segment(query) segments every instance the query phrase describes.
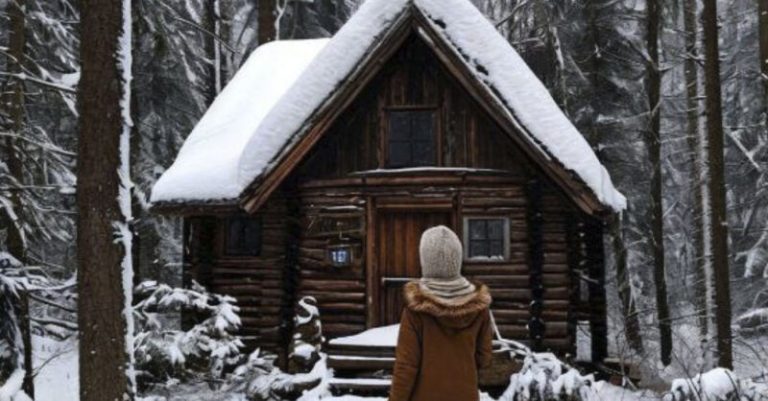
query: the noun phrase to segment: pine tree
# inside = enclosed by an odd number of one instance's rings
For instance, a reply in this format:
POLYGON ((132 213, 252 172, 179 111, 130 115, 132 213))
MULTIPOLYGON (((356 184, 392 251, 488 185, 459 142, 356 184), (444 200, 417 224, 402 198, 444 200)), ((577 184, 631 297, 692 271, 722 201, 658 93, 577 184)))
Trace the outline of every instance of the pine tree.
POLYGON ((726 210, 726 192, 724 174, 724 141, 721 79, 720 72, 718 20, 716 0, 704 0, 702 16, 704 37, 706 110, 707 120, 707 157, 710 175, 708 197, 711 224, 708 228, 707 239, 711 244, 712 259, 711 264, 713 270, 718 362, 719 366, 732 369, 731 307, 728 244, 728 226, 726 210))
POLYGON ((690 175, 693 218, 692 239, 694 254, 694 295, 696 299, 692 302, 700 308, 698 321, 700 333, 703 339, 708 335, 709 315, 707 298, 706 257, 704 247, 704 234, 703 221, 706 217, 702 211, 706 188, 702 180, 703 161, 702 159, 699 117, 699 102, 698 43, 697 4, 696 0, 683 0, 683 19, 685 35, 685 52, 684 69, 686 92, 687 141, 689 146, 691 171, 690 175))
POLYGON ((79 210, 77 232, 78 262, 78 322, 80 334, 80 399, 84 401, 129 400, 135 397, 135 386, 132 368, 132 321, 131 300, 132 280, 130 219, 131 215, 129 159, 131 54, 131 0, 123 0, 120 7, 95 0, 83 0, 81 4, 82 60, 82 74, 80 82, 80 136, 78 146, 78 180, 77 205, 79 210))
POLYGON ((278 33, 276 27, 276 12, 277 2, 282 0, 260 0, 258 3, 258 41, 259 45, 263 44, 276 39, 278 33))
POLYGON ((670 321, 670 314, 667 293, 664 240, 661 145, 661 74, 659 60, 659 39, 661 15, 660 0, 648 0, 646 4, 647 10, 646 22, 647 26, 648 74, 647 91, 650 122, 647 132, 647 142, 649 158, 651 169, 651 246, 653 254, 654 274, 654 282, 656 290, 656 298, 657 314, 660 336, 661 360, 664 365, 669 365, 671 361, 672 343, 672 335, 670 321))

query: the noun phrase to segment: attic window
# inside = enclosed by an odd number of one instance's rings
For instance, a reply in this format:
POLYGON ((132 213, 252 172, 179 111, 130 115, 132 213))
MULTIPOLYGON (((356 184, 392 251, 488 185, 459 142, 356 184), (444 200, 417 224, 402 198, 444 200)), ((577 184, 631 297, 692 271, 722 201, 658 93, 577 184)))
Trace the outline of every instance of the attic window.
POLYGON ((256 217, 244 216, 246 217, 234 217, 226 220, 226 224, 227 228, 225 242, 225 253, 230 256, 258 256, 261 254, 262 236, 262 223, 260 218, 256 217))
POLYGON ((473 218, 465 218, 464 227, 464 246, 467 259, 472 260, 506 260, 509 256, 509 219, 502 217, 483 217, 473 218))
POLYGON ((393 168, 427 166, 435 166, 436 154, 434 122, 435 112, 431 110, 399 110, 389 112, 389 121, 388 154, 387 167, 393 168))

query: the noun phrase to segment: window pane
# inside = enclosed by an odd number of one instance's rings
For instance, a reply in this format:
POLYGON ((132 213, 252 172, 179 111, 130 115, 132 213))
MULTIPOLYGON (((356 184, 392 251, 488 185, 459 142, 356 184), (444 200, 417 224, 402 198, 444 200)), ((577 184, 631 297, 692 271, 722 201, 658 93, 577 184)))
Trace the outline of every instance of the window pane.
POLYGON ((489 255, 487 256, 496 257, 503 257, 504 255, 503 241, 499 240, 493 240, 489 242, 489 255))
POLYGON ((252 255, 256 255, 260 254, 261 242, 261 225, 259 220, 252 219, 248 219, 245 224, 243 236, 243 252, 252 255))
POLYGON ((408 110, 406 111, 389 111, 389 133, 388 137, 389 153, 388 167, 396 167, 428 166, 436 164, 436 150, 434 134, 434 112, 430 110, 408 110))
POLYGON ((481 239, 486 239, 486 224, 485 220, 481 219, 473 219, 469 221, 469 225, 470 239, 474 240, 481 239))
POLYGON ((483 240, 471 240, 470 243, 470 257, 481 257, 488 256, 488 243, 483 240))
POLYGON ((227 253, 237 253, 237 250, 241 248, 240 244, 242 241, 242 237, 243 221, 240 219, 228 219, 227 244, 227 253))
POLYGON ((420 141, 418 142, 414 142, 413 147, 413 159, 410 164, 414 166, 425 166, 434 165, 434 151, 433 142, 420 141))
POLYGON ((398 167, 407 166, 411 165, 411 143, 407 142, 391 141, 389 149, 389 165, 392 167, 398 167))
POLYGON ((495 239, 499 240, 503 239, 504 233, 504 219, 489 219, 488 222, 488 239, 495 239))
POLYGON ((261 249, 261 221, 257 218, 251 218, 245 217, 243 218, 232 218, 227 220, 227 226, 225 250, 227 254, 234 255, 242 255, 259 256, 261 249))
POLYGON ((411 137, 411 112, 407 111, 394 111, 389 113, 389 136, 390 140, 409 140, 411 137))
POLYGON ((430 111, 413 112, 412 135, 413 138, 419 140, 433 141, 434 131, 434 113, 430 111))

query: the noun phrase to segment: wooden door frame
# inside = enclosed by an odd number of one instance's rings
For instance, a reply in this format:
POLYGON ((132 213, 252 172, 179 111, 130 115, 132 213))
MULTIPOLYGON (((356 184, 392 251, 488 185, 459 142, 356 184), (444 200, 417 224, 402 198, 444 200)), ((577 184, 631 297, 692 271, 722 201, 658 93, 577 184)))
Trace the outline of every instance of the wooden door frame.
POLYGON ((458 211, 453 201, 428 204, 408 203, 409 197, 402 198, 402 202, 391 202, 381 203, 373 196, 367 196, 366 223, 366 264, 365 268, 366 274, 366 328, 378 327, 381 323, 381 317, 379 301, 381 296, 380 285, 381 280, 378 254, 377 217, 381 211, 391 211, 404 210, 424 212, 448 212, 452 223, 455 227, 458 217, 458 211))

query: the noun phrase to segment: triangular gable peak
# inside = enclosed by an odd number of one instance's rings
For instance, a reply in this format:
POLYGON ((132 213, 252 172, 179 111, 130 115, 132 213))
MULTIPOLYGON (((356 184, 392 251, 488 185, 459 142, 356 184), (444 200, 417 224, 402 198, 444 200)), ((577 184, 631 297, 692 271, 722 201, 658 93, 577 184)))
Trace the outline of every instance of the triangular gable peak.
MULTIPOLYGON (((306 127, 305 136, 283 152, 280 159, 272 170, 250 185, 244 194, 241 204, 246 211, 252 212, 258 209, 269 196, 304 158, 344 111, 379 72, 387 59, 398 50, 412 34, 416 34, 428 45, 444 66, 487 112, 494 120, 533 160, 580 208, 588 213, 599 215, 610 211, 610 206, 603 204, 585 183, 568 170, 530 135, 514 116, 510 116, 508 108, 501 106, 495 88, 480 81, 461 58, 436 30, 434 25, 441 26, 439 21, 432 24, 420 8, 411 5, 376 48, 371 50, 366 60, 352 76, 340 87, 306 127)), ((483 66, 477 66, 481 71, 483 66)))
POLYGON ((399 49, 411 34, 416 33, 427 43, 444 65, 495 121, 580 208, 593 215, 624 209, 624 197, 615 190, 607 173, 583 138, 558 108, 544 87, 516 53, 477 9, 466 0, 369 0, 363 6, 319 54, 264 119, 240 155, 238 176, 244 189, 239 198, 240 205, 249 212, 255 211, 304 158, 346 108, 378 73, 386 60, 399 49))

